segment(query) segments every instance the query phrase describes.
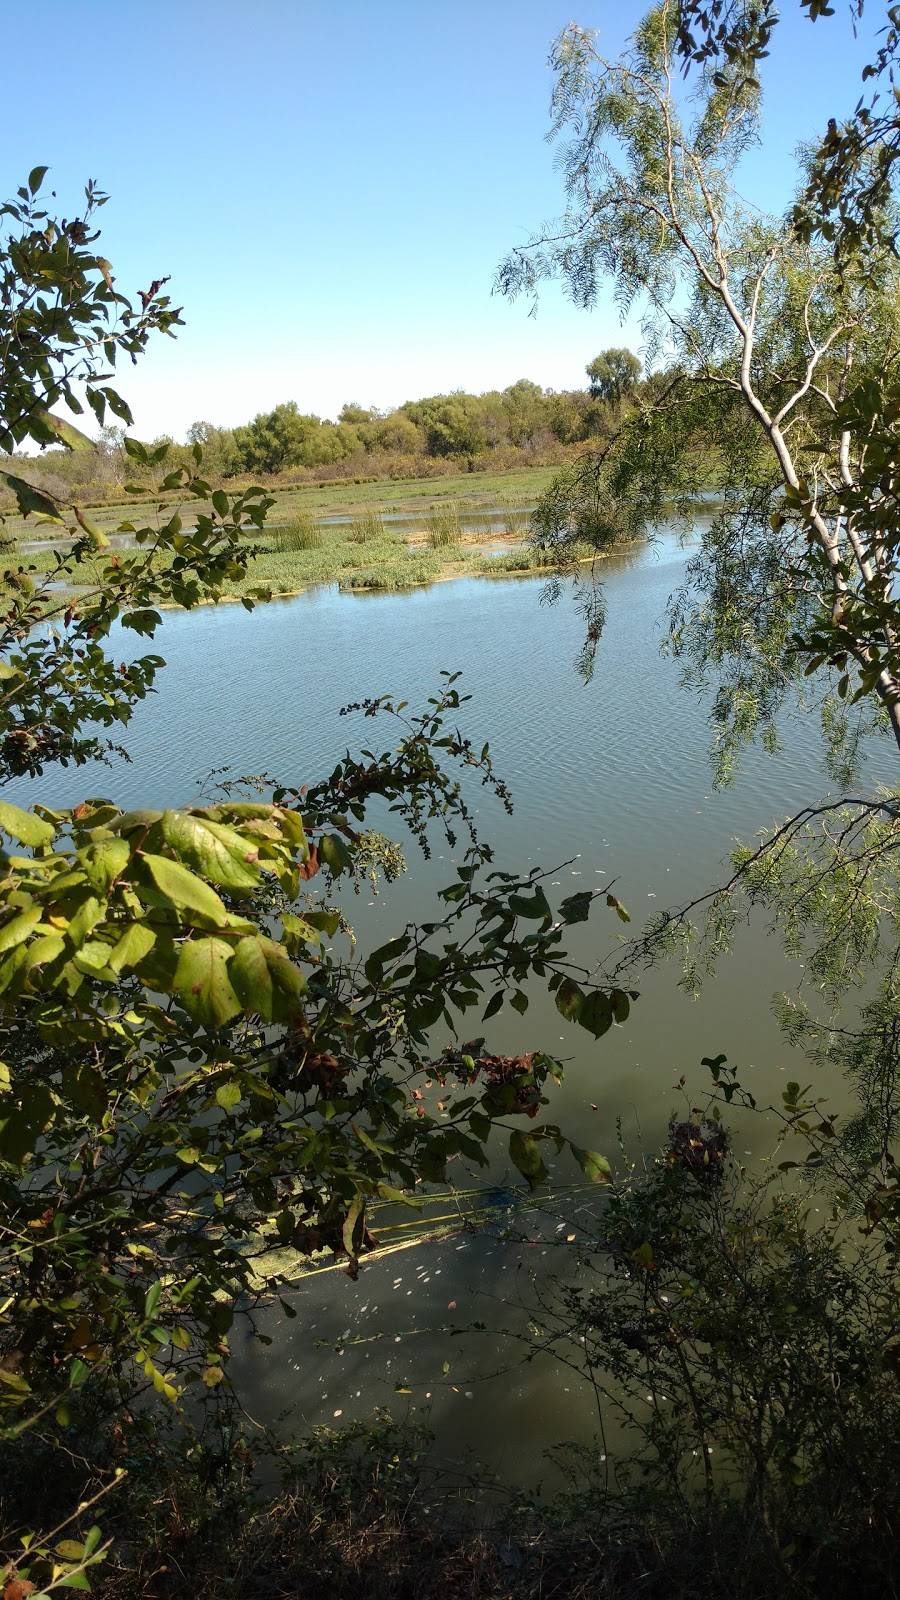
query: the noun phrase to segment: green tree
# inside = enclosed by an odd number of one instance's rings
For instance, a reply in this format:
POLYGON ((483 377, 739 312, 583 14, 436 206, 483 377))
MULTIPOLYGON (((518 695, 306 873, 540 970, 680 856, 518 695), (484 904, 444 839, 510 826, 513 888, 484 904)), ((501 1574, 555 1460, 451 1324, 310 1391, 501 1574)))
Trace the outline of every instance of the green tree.
POLYGON ((399 409, 414 423, 423 429, 428 453, 435 456, 452 455, 476 455, 486 450, 488 441, 484 421, 483 409, 477 396, 456 392, 448 396, 436 396, 405 404, 399 409))
POLYGON ((249 423, 234 430, 234 435, 244 471, 275 474, 293 465, 301 464, 310 450, 311 442, 321 429, 321 421, 317 416, 301 414, 295 401, 290 401, 275 406, 270 412, 260 413, 249 423))
POLYGON ((629 348, 611 348, 602 352, 589 363, 585 369, 589 380, 591 394, 602 401, 617 405, 633 391, 641 374, 641 362, 629 348))
MULTIPOLYGON (((900 742, 900 663, 893 617, 897 554, 895 533, 875 513, 878 500, 895 492, 889 434, 898 339, 896 261, 887 248, 872 249, 863 269, 800 236, 790 223, 747 216, 729 181, 735 162, 759 127, 758 93, 752 80, 728 63, 704 85, 685 123, 671 89, 677 68, 677 11, 665 2, 650 13, 621 61, 602 58, 592 35, 572 24, 555 47, 554 129, 572 136, 567 155, 570 209, 561 221, 509 256, 499 272, 504 292, 535 291, 542 277, 559 272, 581 304, 593 304, 602 278, 612 276, 622 303, 642 302, 651 353, 665 363, 664 387, 628 417, 603 459, 610 494, 642 510, 648 525, 670 508, 693 522, 704 495, 714 488, 721 506, 707 526, 673 621, 673 644, 696 676, 718 679, 717 718, 726 766, 739 740, 772 727, 774 713, 805 668, 831 669, 838 701, 874 702, 900 742), (880 477, 868 480, 869 437, 874 416, 881 416, 880 477)), ((840 719, 829 696, 825 715, 833 731, 840 719)))

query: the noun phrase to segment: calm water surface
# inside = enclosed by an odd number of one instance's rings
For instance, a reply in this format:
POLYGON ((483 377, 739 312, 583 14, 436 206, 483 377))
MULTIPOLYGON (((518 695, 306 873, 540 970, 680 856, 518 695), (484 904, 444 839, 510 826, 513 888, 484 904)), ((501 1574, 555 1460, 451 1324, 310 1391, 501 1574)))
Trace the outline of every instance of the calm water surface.
MULTIPOLYGON (((551 898, 614 880, 636 923, 662 905, 689 897, 714 882, 731 845, 826 792, 815 714, 784 717, 780 753, 747 752, 735 784, 717 793, 710 780, 708 707, 679 687, 677 667, 660 653, 666 599, 681 579, 686 554, 666 536, 658 544, 607 563, 608 620, 592 685, 585 687, 572 670, 583 626, 570 605, 542 606, 542 580, 458 580, 406 595, 362 596, 323 590, 247 612, 237 605, 168 616, 154 644, 169 662, 156 695, 138 711, 125 736, 132 763, 50 776, 29 788, 27 797, 62 806, 99 792, 125 805, 190 803, 211 769, 267 773, 294 785, 320 777, 347 746, 379 745, 373 725, 336 716, 345 702, 388 691, 417 705, 438 687, 440 669, 463 669, 462 687, 474 695, 459 719, 478 744, 489 738, 498 772, 511 784, 516 806, 512 819, 477 789, 481 828, 497 845, 498 866, 555 866, 551 898)), ((298 1317, 269 1327, 271 1348, 249 1340, 240 1355, 249 1410, 291 1430, 366 1413, 377 1403, 429 1417, 448 1452, 467 1447, 511 1478, 540 1477, 542 1448, 560 1439, 593 1436, 597 1422, 591 1397, 575 1376, 547 1356, 526 1364, 499 1330, 524 1331, 532 1317, 532 1276, 565 1270, 567 1223, 526 1211, 516 1218, 529 1243, 504 1242, 497 1230, 417 1247, 366 1267, 355 1286, 341 1273, 326 1273, 290 1292, 298 1317)), ((627 1025, 596 1043, 566 1027, 548 999, 536 992, 528 1014, 491 1025, 493 1049, 544 1048, 567 1059, 566 1081, 548 1114, 578 1141, 616 1157, 616 1121, 631 1152, 657 1144, 678 1101, 675 1082, 684 1074, 697 1095, 705 1088, 700 1057, 724 1051, 762 1102, 804 1069, 777 1033, 770 998, 786 979, 777 943, 758 925, 747 930, 720 976, 697 1003, 680 993, 672 970, 649 975, 627 1025)), ((410 915, 423 915, 448 866, 440 845, 431 863, 410 859, 411 875, 376 898, 366 893, 349 908, 363 939, 389 939, 410 915)), ((616 940, 619 924, 605 909, 577 932, 576 951, 590 961, 616 940)), ((753 1161, 771 1148, 771 1128, 752 1119, 737 1126, 738 1151, 753 1161)), ((499 1148, 488 1178, 500 1187, 512 1179, 499 1148)), ((872 756, 871 778, 889 779, 889 753, 872 756)), ((560 1162, 556 1176, 564 1184, 579 1175, 560 1162)), ((569 1218, 588 1200, 567 1201, 569 1218)), ((822 1087, 839 1099, 840 1084, 822 1087)))

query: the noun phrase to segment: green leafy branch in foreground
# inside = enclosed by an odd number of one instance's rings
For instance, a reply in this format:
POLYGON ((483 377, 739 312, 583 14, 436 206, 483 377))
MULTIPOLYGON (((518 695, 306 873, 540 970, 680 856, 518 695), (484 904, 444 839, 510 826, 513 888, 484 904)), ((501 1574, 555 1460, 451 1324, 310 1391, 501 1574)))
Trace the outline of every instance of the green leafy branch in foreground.
MULTIPOLYGON (((503 1085, 483 1062, 432 1106, 415 1083, 433 1072, 430 1033, 478 1005, 489 1021, 505 1002, 524 1013, 528 978, 543 978, 563 1015, 599 1035, 627 1014, 628 995, 599 989, 564 955, 563 927, 588 915, 591 895, 570 896, 556 921, 539 876, 490 871, 491 850, 472 838, 434 921, 408 929, 363 960, 341 957, 332 945, 341 917, 314 889, 351 870, 359 835, 348 818, 374 796, 389 797, 420 833, 432 812, 465 827, 467 808, 431 750, 434 743, 490 780, 489 756, 443 726, 461 699, 451 682, 384 761, 341 762, 329 787, 311 790, 309 833, 297 809, 236 800, 188 811, 122 811, 94 800, 64 814, 0 804, 0 826, 24 851, 3 855, 0 885, 0 1046, 7 1062, 0 1104, 0 1277, 3 1289, 0 1382, 14 1431, 50 1409, 63 1426, 92 1374, 129 1399, 147 1385, 175 1403, 190 1381, 221 1382, 234 1312, 276 1292, 286 1249, 298 1258, 326 1247, 346 1256, 352 1274, 369 1242, 366 1208, 371 1198, 402 1200, 421 1182, 443 1182, 454 1160, 483 1161, 493 1126, 508 1115, 534 1117, 560 1064, 540 1053, 510 1059, 503 1085)), ((510 1156, 531 1183, 546 1175, 537 1142, 570 1143, 556 1127, 510 1128, 510 1156)), ((570 1146, 589 1177, 607 1180, 603 1158, 570 1146)))

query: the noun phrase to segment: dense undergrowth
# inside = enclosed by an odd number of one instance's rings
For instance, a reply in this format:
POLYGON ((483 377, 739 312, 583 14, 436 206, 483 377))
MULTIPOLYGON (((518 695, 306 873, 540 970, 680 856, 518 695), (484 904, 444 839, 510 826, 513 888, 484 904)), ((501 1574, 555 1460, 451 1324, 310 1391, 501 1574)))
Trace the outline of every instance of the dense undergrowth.
POLYGON ((263 1441, 225 1391, 213 1395, 194 1425, 142 1411, 109 1417, 100 1389, 61 1442, 31 1435, 8 1444, 0 1468, 3 1548, 14 1552, 17 1526, 68 1518, 76 1501, 88 1506, 67 1532, 79 1539, 96 1516, 109 1549, 90 1577, 96 1600, 224 1600, 252 1595, 257 1600, 534 1600, 556 1594, 579 1600, 761 1600, 781 1596, 869 1599, 900 1593, 900 1509, 892 1466, 900 1414, 894 1367, 890 1253, 869 1246, 842 1216, 811 1226, 805 1196, 791 1195, 781 1178, 753 1184, 728 1163, 703 1170, 670 1152, 638 1181, 615 1190, 573 1282, 558 1283, 538 1309, 541 1347, 551 1344, 583 1371, 586 1403, 629 1420, 631 1445, 615 1460, 597 1445, 549 1452, 543 1493, 523 1493, 474 1464, 448 1469, 422 1424, 394 1422, 385 1411, 343 1429, 319 1428, 298 1442, 263 1441))

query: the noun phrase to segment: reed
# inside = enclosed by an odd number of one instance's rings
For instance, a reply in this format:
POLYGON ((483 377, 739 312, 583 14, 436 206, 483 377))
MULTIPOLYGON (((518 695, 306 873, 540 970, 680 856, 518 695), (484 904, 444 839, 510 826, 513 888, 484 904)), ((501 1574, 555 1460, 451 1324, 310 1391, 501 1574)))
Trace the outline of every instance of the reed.
POLYGON ((309 513, 300 510, 293 518, 280 527, 273 529, 273 538, 276 549, 283 553, 295 551, 307 551, 321 548, 324 542, 322 532, 309 513))
POLYGON ((435 549, 454 545, 459 543, 461 531, 459 509, 455 503, 436 503, 431 506, 428 514, 427 529, 428 544, 435 549))
POLYGON ((386 533, 381 514, 372 508, 365 508, 353 517, 350 528, 349 539, 355 543, 362 544, 385 541, 386 533))

